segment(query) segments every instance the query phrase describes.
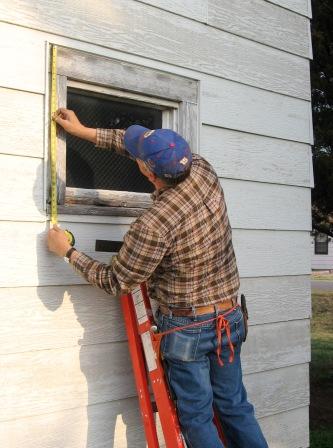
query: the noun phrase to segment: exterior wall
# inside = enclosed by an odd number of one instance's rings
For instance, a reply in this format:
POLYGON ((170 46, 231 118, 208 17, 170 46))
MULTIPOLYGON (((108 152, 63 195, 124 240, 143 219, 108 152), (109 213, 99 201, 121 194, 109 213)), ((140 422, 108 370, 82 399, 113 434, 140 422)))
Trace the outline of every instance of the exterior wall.
POLYGON ((313 237, 311 241, 311 246, 312 262, 311 264, 312 270, 333 270, 333 243, 332 239, 329 240, 328 247, 328 253, 327 255, 319 254, 315 254, 315 246, 314 239, 313 237))
MULTIPOLYGON (((0 331, 1 379, 0 446, 35 448, 145 447, 118 301, 86 284, 61 261, 47 252, 45 237, 49 224, 45 211, 47 158, 48 94, 46 41, 191 77, 200 81, 200 153, 214 164, 225 191, 241 279, 241 290, 247 295, 251 328, 243 353, 245 383, 271 448, 308 447, 308 412, 309 396, 308 363, 310 359, 310 204, 312 131, 309 74, 310 43, 309 36, 310 1, 304 0, 247 0, 230 2, 226 0, 89 1, 84 2, 11 0, 10 7, 0 3, 2 54, 0 120, 5 130, 0 136, 1 180, 1 208, 0 223, 3 264, 0 274, 0 305, 2 320, 0 331)), ((75 234, 78 248, 105 262, 109 257, 94 252, 94 239, 121 239, 131 222, 130 218, 63 215, 59 220, 75 234)))

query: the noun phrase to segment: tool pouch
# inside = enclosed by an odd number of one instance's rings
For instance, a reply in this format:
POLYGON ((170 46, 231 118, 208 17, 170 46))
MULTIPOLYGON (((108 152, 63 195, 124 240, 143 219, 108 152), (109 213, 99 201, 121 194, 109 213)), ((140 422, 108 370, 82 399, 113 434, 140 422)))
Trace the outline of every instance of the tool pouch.
POLYGON ((245 295, 243 294, 241 294, 241 308, 243 315, 245 331, 245 335, 243 341, 244 342, 245 342, 247 337, 248 331, 248 311, 247 309, 245 295))

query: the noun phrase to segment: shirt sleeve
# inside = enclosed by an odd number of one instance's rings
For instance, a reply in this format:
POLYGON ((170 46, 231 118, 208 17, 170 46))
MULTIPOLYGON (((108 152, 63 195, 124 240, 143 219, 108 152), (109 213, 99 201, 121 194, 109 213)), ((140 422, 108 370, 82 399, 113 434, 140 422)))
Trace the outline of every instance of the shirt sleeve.
POLYGON ((133 156, 127 151, 124 142, 124 135, 127 130, 121 129, 103 129, 97 128, 97 133, 96 148, 111 149, 123 156, 125 156, 134 160, 133 156))
POLYGON ((166 253, 168 246, 164 237, 162 237, 156 232, 148 228, 141 223, 134 223, 125 236, 123 245, 117 256, 114 257, 110 265, 98 262, 85 254, 81 252, 72 264, 76 272, 80 273, 89 283, 102 289, 110 294, 114 295, 121 291, 128 292, 136 286, 150 278, 166 253))

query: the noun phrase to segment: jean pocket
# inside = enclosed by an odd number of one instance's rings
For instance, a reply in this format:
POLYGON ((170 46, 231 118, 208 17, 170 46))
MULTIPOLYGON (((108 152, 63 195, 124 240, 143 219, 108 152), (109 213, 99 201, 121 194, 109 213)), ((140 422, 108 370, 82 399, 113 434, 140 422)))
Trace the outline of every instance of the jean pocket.
POLYGON ((162 356, 166 359, 182 361, 194 361, 196 358, 196 354, 201 332, 200 328, 196 327, 194 332, 194 329, 186 329, 178 331, 176 329, 177 327, 173 325, 163 326, 163 331, 176 330, 166 335, 162 338, 161 347, 161 352, 162 356))

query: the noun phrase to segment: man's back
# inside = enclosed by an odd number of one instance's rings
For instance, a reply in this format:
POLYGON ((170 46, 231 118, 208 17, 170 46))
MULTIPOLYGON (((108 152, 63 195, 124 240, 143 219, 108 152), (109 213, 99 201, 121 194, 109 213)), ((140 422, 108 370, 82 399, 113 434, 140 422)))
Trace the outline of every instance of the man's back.
POLYGON ((239 287, 239 277, 231 237, 231 231, 223 192, 216 173, 208 162, 198 155, 194 155, 190 176, 175 187, 165 189, 154 194, 154 205, 137 220, 133 227, 139 231, 146 226, 152 231, 158 233, 167 247, 165 254, 163 258, 148 282, 150 296, 163 304, 181 307, 189 307, 196 305, 212 304, 217 301, 232 299, 236 298, 239 287))

